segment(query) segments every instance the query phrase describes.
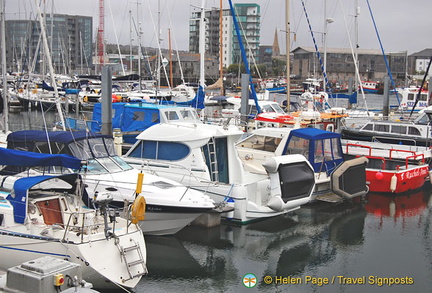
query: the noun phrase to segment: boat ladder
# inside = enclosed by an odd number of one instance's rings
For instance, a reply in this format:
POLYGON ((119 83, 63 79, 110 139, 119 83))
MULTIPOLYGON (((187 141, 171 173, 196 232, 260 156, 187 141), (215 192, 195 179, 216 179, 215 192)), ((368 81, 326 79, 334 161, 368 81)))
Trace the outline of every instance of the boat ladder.
POLYGON ((208 149, 210 168, 211 177, 212 181, 214 181, 218 182, 219 180, 218 164, 217 160, 216 147, 214 137, 212 137, 209 141, 207 145, 208 149))
POLYGON ((134 278, 139 277, 148 273, 148 271, 142 254, 141 249, 138 243, 131 239, 131 242, 133 242, 133 245, 128 247, 123 247, 119 245, 120 253, 124 261, 129 275, 129 279, 123 279, 123 282, 130 280, 134 278), (132 268, 136 266, 142 266, 142 270, 138 269, 133 271, 137 271, 137 273, 133 273, 132 268))

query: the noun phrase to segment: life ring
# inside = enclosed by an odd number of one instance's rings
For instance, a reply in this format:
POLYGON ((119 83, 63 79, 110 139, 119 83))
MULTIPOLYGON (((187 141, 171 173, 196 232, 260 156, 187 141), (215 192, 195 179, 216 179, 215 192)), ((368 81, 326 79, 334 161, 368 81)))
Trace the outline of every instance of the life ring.
POLYGON ((144 196, 140 195, 138 195, 135 199, 132 205, 131 210, 131 221, 133 224, 137 224, 140 221, 144 220, 145 217, 146 203, 144 196))
POLYGON ((83 100, 84 102, 88 102, 88 96, 84 96, 83 100))

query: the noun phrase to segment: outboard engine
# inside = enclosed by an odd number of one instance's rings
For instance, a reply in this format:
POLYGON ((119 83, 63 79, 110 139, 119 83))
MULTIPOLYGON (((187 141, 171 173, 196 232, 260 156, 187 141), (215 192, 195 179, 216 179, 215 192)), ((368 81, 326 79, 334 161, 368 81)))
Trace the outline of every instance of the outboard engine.
POLYGON ((315 186, 315 181, 314 170, 306 158, 303 155, 295 154, 293 155, 287 155, 268 158, 263 165, 270 177, 271 194, 271 198, 266 205, 275 211, 287 210, 297 208, 311 200, 311 196, 315 186))

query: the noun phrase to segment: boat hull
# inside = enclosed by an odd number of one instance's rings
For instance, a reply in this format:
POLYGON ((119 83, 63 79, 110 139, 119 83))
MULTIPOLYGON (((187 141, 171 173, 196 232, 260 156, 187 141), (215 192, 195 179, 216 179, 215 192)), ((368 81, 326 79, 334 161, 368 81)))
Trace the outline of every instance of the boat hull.
POLYGON ((383 170, 376 170, 366 169, 366 179, 369 184, 369 188, 370 192, 393 193, 401 193, 421 188, 425 183, 428 176, 428 167, 429 166, 425 165, 406 170, 393 171, 383 170), (396 179, 393 178, 395 175, 396 179))
POLYGON ((167 207, 152 205, 147 205, 145 217, 144 221, 140 221, 140 227, 145 235, 172 235, 176 233, 192 222, 194 220, 204 213, 211 211, 213 209, 183 208, 167 207))
MULTIPOLYGON (((136 278, 126 281, 129 277, 128 272, 121 258, 118 247, 115 243, 116 238, 105 239, 103 232, 89 236, 94 240, 83 243, 74 243, 48 237, 42 237, 35 235, 16 233, 4 230, 0 230, 0 268, 4 270, 28 261, 33 260, 42 256, 48 256, 57 257, 81 265, 82 269, 82 276, 85 281, 92 283, 94 288, 116 288, 123 287, 132 288, 136 286, 141 278, 136 278)), ((139 244, 143 251, 144 260, 146 256, 144 238, 142 232, 138 229, 128 234, 120 235, 118 237, 119 244, 125 246, 132 240, 139 244)))

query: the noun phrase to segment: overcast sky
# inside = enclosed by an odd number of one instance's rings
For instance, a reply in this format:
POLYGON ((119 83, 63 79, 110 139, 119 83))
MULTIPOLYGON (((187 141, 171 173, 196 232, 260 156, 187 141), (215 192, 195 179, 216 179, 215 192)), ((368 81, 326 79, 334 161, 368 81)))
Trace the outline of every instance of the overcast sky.
MULTIPOLYGON (((156 34, 159 18, 161 35, 163 39, 161 47, 168 48, 168 29, 171 28, 172 48, 180 50, 188 50, 189 34, 189 19, 192 11, 201 7, 202 0, 105 0, 105 37, 109 43, 131 44, 130 23, 131 16, 136 26, 141 25, 143 33, 141 42, 143 46, 157 47, 156 34)), ((431 27, 432 23, 432 0, 368 0, 383 47, 386 52, 395 52, 406 51, 410 54, 432 47, 431 27)), ((335 20, 328 25, 327 40, 327 48, 349 48, 355 45, 356 40, 355 35, 354 6, 357 1, 360 13, 358 20, 358 44, 361 49, 381 49, 373 23, 367 0, 308 0, 303 0, 308 14, 313 32, 318 46, 323 46, 324 19, 324 3, 326 3, 327 17, 335 20)), ((279 30, 279 42, 282 52, 285 52, 285 4, 287 0, 257 0, 253 1, 233 0, 233 3, 258 3, 261 8, 261 45, 272 45, 275 30, 279 30)), ((99 0, 46 0, 46 12, 76 15, 93 16, 93 30, 96 34, 99 18, 99 0)), ((300 46, 310 47, 314 45, 308 26, 302 4, 302 0, 289 0, 290 6, 291 50, 300 46)), ((27 19, 36 13, 35 0, 6 0, 6 19, 27 19)), ((219 7, 220 0, 206 0, 205 8, 219 7)), ((137 35, 133 29, 133 45, 137 44, 137 35)), ((229 0, 223 0, 223 8, 229 8, 229 0)))

